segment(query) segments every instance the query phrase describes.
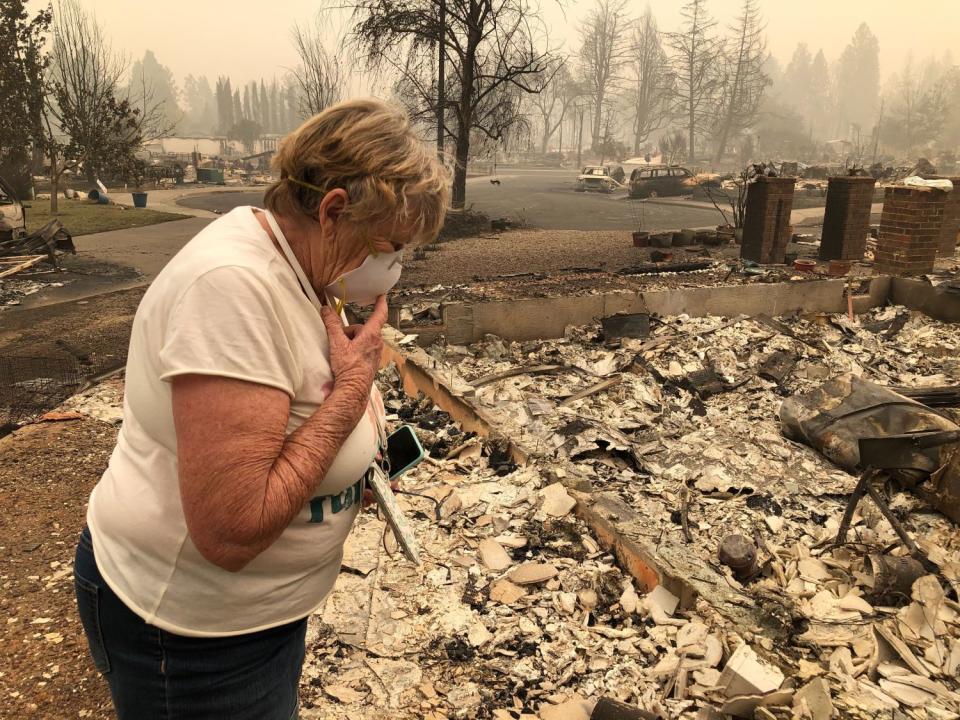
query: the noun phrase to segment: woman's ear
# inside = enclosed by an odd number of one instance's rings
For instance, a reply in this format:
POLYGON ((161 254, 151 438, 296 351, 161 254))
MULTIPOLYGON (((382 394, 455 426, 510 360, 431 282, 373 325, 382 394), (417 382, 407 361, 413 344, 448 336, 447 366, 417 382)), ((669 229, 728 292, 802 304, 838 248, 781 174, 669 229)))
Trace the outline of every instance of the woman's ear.
POLYGON ((346 207, 349 201, 346 190, 341 188, 336 188, 327 192, 321 201, 318 211, 318 221, 324 231, 332 234, 346 207))

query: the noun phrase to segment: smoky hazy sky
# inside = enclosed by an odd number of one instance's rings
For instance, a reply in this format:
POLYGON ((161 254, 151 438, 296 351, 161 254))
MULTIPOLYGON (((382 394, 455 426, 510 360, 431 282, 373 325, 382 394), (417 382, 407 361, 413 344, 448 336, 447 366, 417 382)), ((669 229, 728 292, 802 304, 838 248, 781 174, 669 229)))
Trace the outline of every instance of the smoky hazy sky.
MULTIPOLYGON (((321 5, 315 0, 164 0, 144 4, 127 0, 80 0, 85 7, 93 11, 117 48, 136 60, 147 49, 153 50, 161 63, 171 68, 179 85, 187 74, 207 75, 212 83, 217 75, 229 75, 235 82, 283 75, 297 60, 289 38, 292 23, 309 21, 321 5)), ((785 66, 798 42, 806 42, 814 53, 821 47, 831 63, 838 57, 860 23, 866 21, 880 42, 881 73, 884 79, 902 63, 911 49, 918 58, 950 49, 960 62, 960 0, 769 0, 759 0, 767 25, 770 51, 785 66)), ((554 43, 565 43, 568 50, 577 47, 576 26, 592 5, 592 0, 557 2, 540 0, 540 10, 554 43)), ((649 0, 662 31, 677 30, 683 0, 649 0)), ((722 26, 732 22, 743 0, 708 0, 707 7, 722 26)), ((638 16, 647 5, 646 0, 630 0, 630 6, 638 16)), ((46 0, 31 0, 38 7, 46 0)))

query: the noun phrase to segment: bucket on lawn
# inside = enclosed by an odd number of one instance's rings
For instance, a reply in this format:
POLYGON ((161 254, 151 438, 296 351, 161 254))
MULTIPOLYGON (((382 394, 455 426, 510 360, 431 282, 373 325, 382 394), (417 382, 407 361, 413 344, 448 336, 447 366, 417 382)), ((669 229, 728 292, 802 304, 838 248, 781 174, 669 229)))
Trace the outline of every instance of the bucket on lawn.
POLYGON ((134 207, 139 208, 147 208, 147 202, 148 192, 133 192, 132 195, 134 207))

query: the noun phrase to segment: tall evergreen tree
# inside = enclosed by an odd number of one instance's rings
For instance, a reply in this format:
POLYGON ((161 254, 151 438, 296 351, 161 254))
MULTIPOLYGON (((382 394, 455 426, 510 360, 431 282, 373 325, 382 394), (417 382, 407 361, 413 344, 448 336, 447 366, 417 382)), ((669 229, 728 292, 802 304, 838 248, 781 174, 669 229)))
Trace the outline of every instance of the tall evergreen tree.
POLYGON ((837 131, 847 137, 854 129, 859 129, 862 136, 867 135, 877 122, 880 96, 879 44, 866 23, 862 23, 838 61, 837 78, 838 116, 841 124, 837 131))
POLYGON ((219 98, 215 98, 208 80, 205 76, 196 77, 191 74, 185 78, 183 93, 186 114, 185 121, 185 128, 191 132, 204 133, 211 133, 215 131, 218 121, 219 98))
POLYGON ((283 120, 283 110, 281 106, 277 78, 273 78, 270 88, 270 104, 272 112, 271 119, 271 126, 274 133, 284 133, 283 120))
POLYGON ((220 76, 217 81, 216 88, 216 95, 218 118, 218 133, 225 135, 235 123, 234 115, 233 94, 229 77, 220 76))
POLYGON ((44 51, 44 38, 50 26, 51 16, 49 9, 43 10, 31 18, 27 10, 25 0, 4 0, 0 5, 0 101, 4 110, 0 115, 0 171, 14 187, 17 192, 26 195, 31 187, 31 172, 30 163, 32 151, 42 145, 44 136, 42 121, 45 91, 43 77, 48 57, 44 51))
POLYGON ((270 103, 270 99, 268 95, 264 80, 261 77, 259 91, 259 97, 260 115, 259 120, 264 132, 272 132, 272 122, 271 118, 272 114, 270 103))
POLYGON ((770 81, 763 68, 767 54, 764 27, 757 0, 743 0, 742 12, 732 29, 734 34, 725 56, 725 70, 718 110, 717 147, 715 159, 719 162, 723 156, 729 139, 749 127, 755 121, 766 88, 770 81))
POLYGON ((807 104, 811 87, 812 56, 806 43, 800 42, 797 46, 790 61, 785 69, 782 86, 781 99, 801 109, 807 104))
POLYGON ((184 117, 179 105, 179 92, 172 71, 160 63, 153 51, 148 49, 141 60, 136 61, 131 70, 127 94, 132 104, 143 113, 148 111, 151 106, 155 108, 163 125, 173 131, 184 117))
POLYGON ((713 33, 716 23, 707 13, 705 0, 688 0, 681 11, 684 21, 681 31, 668 34, 668 43, 673 51, 672 63, 676 86, 677 112, 684 118, 687 128, 687 158, 691 163, 696 157, 696 140, 713 121, 717 95, 722 81, 720 57, 723 50, 722 41, 713 33))
POLYGON ((243 108, 239 88, 233 90, 232 109, 232 115, 233 123, 231 127, 241 122, 244 118, 243 108))
POLYGON ((833 131, 831 127, 835 104, 835 98, 833 92, 833 83, 826 58, 821 48, 816 54, 810 67, 810 89, 808 103, 809 110, 810 134, 817 138, 825 138, 833 131))

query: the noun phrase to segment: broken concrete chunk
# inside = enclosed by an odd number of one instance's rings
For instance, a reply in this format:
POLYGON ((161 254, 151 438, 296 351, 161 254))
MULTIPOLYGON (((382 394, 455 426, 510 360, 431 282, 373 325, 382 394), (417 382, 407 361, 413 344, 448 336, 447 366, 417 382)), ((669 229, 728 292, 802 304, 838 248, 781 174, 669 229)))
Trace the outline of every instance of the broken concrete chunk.
POLYGON ((594 703, 577 696, 559 704, 546 704, 541 706, 539 710, 539 716, 540 720, 589 720, 594 704, 594 703))
POLYGON ((640 603, 640 599, 633 587, 632 582, 628 582, 625 587, 619 599, 619 603, 624 612, 629 615, 635 613, 640 603))
POLYGON ((879 684, 883 691, 902 704, 911 707, 920 707, 927 704, 935 699, 935 695, 908 682, 902 682, 898 679, 880 679, 879 684))
POLYGON ((542 508, 545 514, 552 517, 563 517, 570 513, 576 505, 576 500, 571 497, 561 483, 554 483, 541 490, 539 493, 543 500, 542 508))
POLYGON ((325 693, 342 704, 351 704, 359 702, 365 698, 367 694, 359 692, 348 686, 342 685, 327 685, 323 688, 325 693))
POLYGON ((503 579, 496 582, 491 586, 490 593, 490 599, 495 602, 506 604, 512 604, 527 594, 524 590, 508 580, 503 579))
POLYGON ((511 558, 500 544, 495 540, 488 538, 481 541, 478 549, 482 561, 486 567, 495 572, 500 572, 505 570, 510 567, 513 563, 511 558))
POLYGON ((709 689, 718 686, 720 678, 720 672, 714 668, 706 668, 693 671, 693 676, 696 683, 709 689))
POLYGON ((589 612, 595 609, 599 601, 596 591, 589 589, 581 591, 578 595, 578 599, 582 607, 589 612))
POLYGON ((557 594, 557 604, 560 611, 567 615, 572 615, 576 609, 577 596, 574 593, 562 592, 557 594))
POLYGON ((834 713, 834 709, 828 684, 823 678, 817 677, 799 690, 794 696, 793 707, 805 713, 812 720, 830 720, 834 713))
POLYGON ((798 561, 798 572, 803 579, 815 582, 825 581, 833 578, 827 567, 822 561, 812 558, 808 558, 798 561))
POLYGON ((544 582, 556 576, 559 571, 554 565, 547 563, 541 563, 529 562, 521 565, 510 572, 508 576, 513 583, 520 585, 534 584, 544 582))
POLYGON ((893 658, 899 658, 916 673, 925 677, 929 677, 931 673, 909 648, 905 642, 895 635, 892 631, 880 624, 875 624, 873 628, 876 641, 876 652, 871 661, 871 668, 877 668, 880 663, 893 658))
POLYGON ((521 536, 504 534, 505 535, 500 535, 494 538, 500 545, 516 549, 524 548, 527 544, 527 538, 521 536))
POLYGON ((798 671, 797 678, 804 681, 822 675, 827 671, 820 664, 808 661, 804 659, 800 659, 798 665, 798 671))
POLYGON ((643 598, 649 604, 651 608, 657 608, 668 616, 672 616, 679 604, 679 599, 662 585, 658 585, 643 598))
POLYGON ((860 612, 862 615, 868 616, 873 614, 873 607, 865 600, 860 596, 849 593, 839 600, 839 607, 843 610, 860 612))
POLYGON ((730 698, 721 708, 721 712, 725 715, 746 718, 753 718, 757 716, 757 710, 764 706, 786 706, 792 702, 794 692, 790 690, 764 694, 742 695, 730 698))
POLYGON ((765 522, 772 533, 777 534, 783 529, 785 522, 783 518, 778 516, 765 516, 765 522))
POLYGON ((467 636, 468 642, 474 647, 479 647, 492 640, 494 636, 486 627, 483 623, 477 622, 470 629, 467 636))
POLYGON ((689 650, 688 654, 693 654, 697 656, 701 656, 705 653, 705 649, 708 633, 708 629, 706 625, 697 621, 692 621, 679 629, 676 638, 676 646, 679 651, 689 650))
POLYGON ((739 646, 727 662, 721 675, 720 685, 724 686, 727 697, 732 697, 740 695, 753 695, 770 693, 780 688, 784 680, 784 675, 778 668, 763 660, 747 644, 739 646))

